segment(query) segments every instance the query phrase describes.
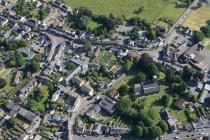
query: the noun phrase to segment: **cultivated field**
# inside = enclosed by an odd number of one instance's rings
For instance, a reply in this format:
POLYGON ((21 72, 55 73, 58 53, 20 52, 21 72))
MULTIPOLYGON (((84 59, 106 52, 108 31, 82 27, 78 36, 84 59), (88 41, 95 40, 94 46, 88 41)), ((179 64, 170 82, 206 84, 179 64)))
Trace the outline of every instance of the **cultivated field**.
POLYGON ((200 29, 200 27, 204 26, 208 23, 206 23, 209 19, 210 21, 210 6, 206 5, 203 5, 202 7, 193 11, 192 12, 183 24, 184 27, 188 27, 192 29, 192 30, 199 31, 200 29))
POLYGON ((153 22, 157 21, 160 17, 164 17, 165 16, 175 20, 182 14, 185 9, 186 8, 176 8, 176 2, 178 2, 182 4, 181 0, 62 0, 72 8, 82 7, 80 6, 86 7, 92 10, 95 14, 100 15, 108 15, 111 13, 118 16, 125 15, 127 19, 128 18, 135 17, 137 16, 148 20, 153 22), (143 12, 136 14, 135 11, 140 8, 141 7, 143 8, 143 12))

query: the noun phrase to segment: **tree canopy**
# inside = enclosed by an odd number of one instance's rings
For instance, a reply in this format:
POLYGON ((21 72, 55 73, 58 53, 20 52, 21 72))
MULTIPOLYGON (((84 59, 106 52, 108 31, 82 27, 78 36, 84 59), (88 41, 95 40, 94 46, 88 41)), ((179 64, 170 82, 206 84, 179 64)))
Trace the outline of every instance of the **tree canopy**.
POLYGON ((205 34, 203 32, 195 31, 193 37, 193 41, 196 43, 203 41, 204 37, 205 39, 205 34))

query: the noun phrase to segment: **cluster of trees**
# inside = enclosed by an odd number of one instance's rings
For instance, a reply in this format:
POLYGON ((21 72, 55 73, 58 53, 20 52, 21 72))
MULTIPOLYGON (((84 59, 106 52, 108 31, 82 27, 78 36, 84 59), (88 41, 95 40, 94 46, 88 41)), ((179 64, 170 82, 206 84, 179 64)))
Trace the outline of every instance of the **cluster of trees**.
POLYGON ((193 40, 195 44, 196 43, 203 41, 204 37, 205 39, 205 34, 204 33, 199 31, 195 31, 193 36, 193 40))
POLYGON ((139 35, 140 28, 139 27, 135 27, 127 34, 131 37, 129 38, 133 40, 138 40, 140 37, 140 33, 139 35))
POLYGON ((163 95, 161 99, 160 98, 160 102, 163 106, 168 107, 170 106, 172 99, 169 95, 163 95))
POLYGON ((78 14, 70 15, 68 19, 68 24, 69 22, 70 26, 81 30, 90 31, 94 33, 96 35, 100 36, 102 35, 108 37, 106 36, 110 36, 115 30, 116 25, 121 24, 123 23, 124 19, 123 17, 116 17, 112 14, 111 13, 109 17, 100 15, 93 15, 92 11, 84 7, 80 7, 79 9, 78 7, 78 14), (92 30, 88 27, 88 26, 90 22, 95 22, 100 25, 96 28, 92 30))
POLYGON ((105 77, 112 78, 113 75, 109 72, 108 73, 107 66, 103 65, 101 65, 98 71, 99 76, 105 77))
POLYGON ((66 69, 69 71, 73 71, 76 67, 76 65, 72 63, 68 64, 70 65, 67 65, 66 69))
MULTIPOLYGON (((196 100, 196 96, 193 95, 190 91, 186 91, 187 89, 187 87, 184 81, 183 81, 182 77, 187 78, 189 78, 189 73, 186 74, 186 72, 180 73, 181 72, 176 72, 169 70, 167 71, 166 72, 165 81, 168 85, 170 89, 170 93, 174 93, 171 95, 175 95, 176 94, 180 96, 189 101, 194 101, 196 100)), ((189 70, 185 70, 185 69, 189 69, 187 68, 184 69, 184 71, 188 71, 189 70)))
POLYGON ((147 29, 151 28, 152 24, 146 20, 144 18, 143 20, 138 17, 134 17, 136 18, 131 18, 128 22, 128 24, 132 26, 136 26, 140 28, 142 30, 149 30, 147 29))
POLYGON ((142 103, 136 103, 131 100, 129 96, 123 96, 118 103, 117 108, 117 110, 120 116, 127 122, 128 122, 134 126, 133 128, 133 132, 135 135, 136 136, 140 138, 141 137, 153 138, 161 135, 167 131, 168 130, 168 126, 165 121, 159 121, 158 117, 159 118, 160 118, 159 113, 155 108, 150 108, 144 107, 146 103, 145 104, 143 100, 139 101, 142 103))
POLYGON ((37 60, 33 59, 30 63, 27 63, 26 68, 27 70, 33 73, 37 72, 40 68, 40 64, 37 60))
POLYGON ((141 6, 141 7, 135 10, 134 12, 135 14, 139 14, 143 12, 144 10, 144 6, 141 6))
POLYGON ((33 94, 30 95, 28 103, 28 107, 34 112, 42 112, 42 113, 46 111, 46 106, 47 106, 46 104, 47 100, 49 97, 50 96, 49 91, 50 91, 48 86, 44 85, 45 86, 42 86, 38 89, 35 90, 33 94))
POLYGON ((151 40, 155 39, 156 35, 156 33, 154 29, 152 28, 151 23, 147 22, 146 20, 142 20, 139 18, 133 18, 129 20, 128 23, 133 26, 135 26, 135 28, 133 28, 133 29, 129 34, 129 35, 131 38, 131 39, 135 40, 139 39, 140 36, 139 33, 140 30, 146 30, 146 37, 150 40, 151 40))
POLYGON ((64 111, 65 102, 63 101, 56 101, 58 102, 50 103, 50 107, 49 105, 50 110, 58 110, 59 108, 60 111, 64 111))
POLYGON ((150 40, 154 40, 157 37, 163 37, 166 31, 166 29, 162 27, 158 26, 155 28, 153 28, 149 25, 151 24, 146 24, 144 20, 141 20, 142 23, 137 26, 134 27, 128 34, 132 40, 138 40, 140 36, 139 31, 144 30, 146 30, 145 36, 150 40))
POLYGON ((171 27, 173 25, 174 21, 172 18, 168 17, 162 17, 161 16, 160 21, 162 21, 170 25, 171 27))
POLYGON ((121 60, 124 62, 122 62, 124 70, 128 71, 132 70, 131 69, 134 65, 134 60, 132 58, 128 57, 125 57, 121 60))
POLYGON ((188 8, 193 0, 185 0, 186 5, 188 8))
POLYGON ((139 69, 146 74, 148 78, 152 78, 155 74, 157 76, 159 75, 159 71, 163 70, 162 69, 162 68, 161 64, 158 63, 154 61, 152 57, 147 53, 146 53, 142 54, 142 55, 138 63, 139 69))
POLYGON ((203 39, 207 38, 205 37, 210 38, 210 22, 207 22, 207 25, 202 27, 201 26, 201 31, 195 31, 194 34, 193 39, 195 43, 197 43, 203 41, 203 39))
POLYGON ((0 45, 4 47, 5 50, 14 50, 19 48, 23 48, 28 46, 28 42, 24 40, 0 40, 0 45))
POLYGON ((186 82, 189 82, 191 79, 196 73, 193 69, 187 66, 186 65, 183 69, 182 75, 182 79, 186 82))
POLYGON ((23 56, 21 52, 17 51, 13 54, 11 55, 10 55, 8 64, 9 64, 10 67, 20 67, 24 65, 26 61, 25 57, 23 56))
POLYGON ((210 37, 210 21, 208 21, 206 26, 201 27, 201 31, 207 36, 205 37, 210 37))
POLYGON ((16 14, 21 16, 25 16, 30 13, 33 9, 33 2, 25 2, 25 0, 18 0, 16 4, 13 8, 13 9, 16 13, 16 14))
POLYGON ((47 18, 48 12, 47 14, 47 9, 43 8, 39 8, 36 16, 37 19, 42 21, 46 16, 47 18))
POLYGON ((92 49, 92 45, 90 41, 86 40, 85 40, 83 44, 83 46, 86 52, 87 51, 91 51, 92 49))

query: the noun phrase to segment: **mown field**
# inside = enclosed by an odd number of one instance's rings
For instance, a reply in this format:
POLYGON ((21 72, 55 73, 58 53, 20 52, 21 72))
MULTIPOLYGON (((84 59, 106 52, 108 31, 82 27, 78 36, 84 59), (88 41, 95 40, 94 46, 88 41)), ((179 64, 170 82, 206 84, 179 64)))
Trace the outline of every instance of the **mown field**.
POLYGON ((168 17, 174 20, 175 20, 182 14, 185 9, 186 8, 177 8, 176 6, 176 2, 182 3, 182 1, 180 0, 62 0, 72 8, 82 7, 86 7, 92 10, 95 14, 100 15, 108 15, 111 13, 117 16, 125 15, 126 18, 139 17, 146 19, 153 22, 157 21, 159 18, 164 17, 168 17), (142 7, 143 11, 137 14, 134 12, 138 9, 142 7))
POLYGON ((192 30, 199 31, 200 29, 200 27, 207 25, 207 21, 210 20, 210 7, 207 5, 203 5, 202 7, 193 11, 192 12, 189 16, 185 21, 183 24, 184 27, 188 27, 192 29, 192 30))

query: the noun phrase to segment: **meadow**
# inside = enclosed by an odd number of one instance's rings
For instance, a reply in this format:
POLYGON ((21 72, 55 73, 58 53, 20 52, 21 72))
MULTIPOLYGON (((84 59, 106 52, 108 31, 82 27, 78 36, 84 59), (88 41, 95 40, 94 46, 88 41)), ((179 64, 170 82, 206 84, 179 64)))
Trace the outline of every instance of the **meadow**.
POLYGON ((173 20, 174 20, 178 19, 185 9, 184 7, 180 8, 176 8, 176 3, 181 3, 182 5, 182 1, 178 0, 63 0, 66 4, 73 8, 84 7, 86 7, 92 10, 94 14, 99 15, 108 15, 111 13, 115 15, 116 16, 120 16, 124 15, 127 19, 129 19, 133 17, 139 17, 143 19, 147 19, 149 21, 154 22, 158 21, 159 18, 163 17, 167 17, 173 20), (141 11, 143 12, 136 13, 134 12, 140 8, 144 9, 141 11))
POLYGON ((203 5, 202 7, 193 11, 192 12, 189 16, 185 21, 183 24, 184 27, 188 27, 193 30, 198 31, 200 30, 200 27, 207 25, 207 21, 210 20, 210 7, 207 5, 203 5))

